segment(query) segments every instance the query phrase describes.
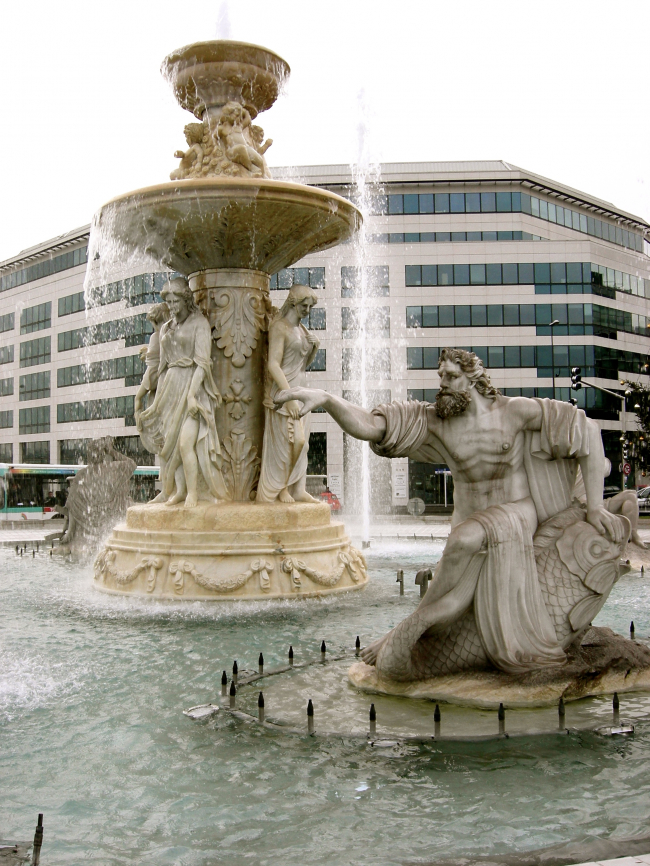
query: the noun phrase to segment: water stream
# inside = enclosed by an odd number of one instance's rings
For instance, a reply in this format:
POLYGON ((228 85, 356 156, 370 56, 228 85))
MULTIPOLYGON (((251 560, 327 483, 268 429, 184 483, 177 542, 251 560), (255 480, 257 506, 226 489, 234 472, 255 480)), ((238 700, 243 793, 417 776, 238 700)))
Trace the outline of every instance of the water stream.
MULTIPOLYGON (((195 723, 182 715, 182 709, 218 698, 221 673, 237 658, 240 668, 255 669, 260 650, 268 667, 284 662, 289 644, 294 646, 296 661, 317 655, 323 638, 332 653, 352 645, 357 633, 364 644, 402 619, 418 602, 414 571, 439 557, 443 542, 373 542, 369 559, 372 583, 364 592, 314 601, 248 604, 160 603, 103 595, 92 590, 90 571, 42 556, 17 558, 13 550, 0 549, 0 568, 3 603, 0 613, 0 836, 29 838, 37 811, 45 812, 44 864, 61 866, 84 862, 115 866, 130 862, 191 866, 256 864, 379 864, 383 866, 453 857, 521 852, 590 835, 619 838, 646 832, 650 784, 650 725, 641 724, 631 739, 608 739, 592 734, 522 738, 484 743, 440 743, 379 751, 357 741, 281 737, 221 714, 213 722, 195 723), (399 566, 407 571, 406 595, 400 598, 394 575, 399 566)), ((629 575, 615 588, 598 621, 623 633, 633 618, 640 638, 650 635, 650 589, 639 575, 629 575)))

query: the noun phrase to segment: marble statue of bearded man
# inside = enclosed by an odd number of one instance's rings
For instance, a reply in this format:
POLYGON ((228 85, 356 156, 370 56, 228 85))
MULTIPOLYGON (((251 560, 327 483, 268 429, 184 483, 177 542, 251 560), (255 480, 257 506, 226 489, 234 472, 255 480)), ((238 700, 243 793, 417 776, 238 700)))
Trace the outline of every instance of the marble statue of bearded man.
MULTIPOLYGON (((554 400, 504 396, 493 386, 477 355, 460 349, 442 349, 439 362, 440 390, 434 404, 413 401, 388 403, 369 411, 323 391, 295 388, 276 394, 275 402, 302 401, 302 414, 322 406, 348 434, 367 442, 378 455, 449 465, 454 481, 454 509, 450 536, 429 588, 418 609, 385 636, 364 649, 361 657, 384 677, 400 681, 419 680, 442 672, 491 666, 512 675, 565 664, 565 648, 580 635, 607 594, 593 590, 576 579, 585 597, 576 596, 565 633, 553 623, 554 598, 543 595, 537 570, 533 537, 541 523, 544 537, 555 537, 547 527, 560 514, 581 525, 572 531, 580 545, 585 531, 590 551, 597 539, 601 554, 617 561, 630 529, 627 521, 608 512, 602 501, 605 458, 598 426, 572 405, 554 400), (587 505, 577 508, 572 496, 578 465, 583 473, 587 505)), ((618 574, 612 564, 610 588, 618 574)), ((572 549, 563 554, 566 560, 572 556, 572 549)))

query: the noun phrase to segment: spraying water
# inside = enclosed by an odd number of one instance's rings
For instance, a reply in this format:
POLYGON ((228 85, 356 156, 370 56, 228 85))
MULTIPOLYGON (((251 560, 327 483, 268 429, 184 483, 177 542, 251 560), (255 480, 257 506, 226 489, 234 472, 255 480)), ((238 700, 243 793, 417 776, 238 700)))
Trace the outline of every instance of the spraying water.
MULTIPOLYGON (((363 408, 368 408, 368 379, 374 377, 369 369, 368 332, 368 299, 372 294, 372 288, 370 284, 369 253, 367 218, 372 212, 372 203, 380 178, 380 166, 371 158, 368 114, 365 93, 362 89, 358 95, 358 150, 356 163, 351 166, 354 202, 363 215, 363 223, 353 242, 353 252, 357 275, 356 289, 359 305, 356 311, 358 322, 356 345, 360 366, 360 401, 363 408)), ((370 453, 368 444, 363 442, 361 450, 361 500, 362 540, 363 546, 368 547, 370 543, 370 453)))

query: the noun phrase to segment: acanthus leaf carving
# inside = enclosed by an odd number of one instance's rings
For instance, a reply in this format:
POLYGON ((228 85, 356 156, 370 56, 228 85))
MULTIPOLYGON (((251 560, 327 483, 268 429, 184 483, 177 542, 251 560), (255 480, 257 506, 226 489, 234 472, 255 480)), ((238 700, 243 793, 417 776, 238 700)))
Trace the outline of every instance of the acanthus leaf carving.
POLYGON ((224 288, 216 292, 213 337, 218 347, 222 349, 226 358, 231 358, 233 366, 238 368, 244 366, 246 358, 250 357, 257 344, 260 332, 266 328, 266 307, 263 294, 251 289, 234 289, 224 288))
POLYGON ((257 448, 252 445, 252 440, 246 437, 244 431, 237 429, 233 429, 230 436, 223 441, 223 454, 222 471, 229 496, 234 501, 249 501, 260 471, 260 459, 257 455, 257 448))

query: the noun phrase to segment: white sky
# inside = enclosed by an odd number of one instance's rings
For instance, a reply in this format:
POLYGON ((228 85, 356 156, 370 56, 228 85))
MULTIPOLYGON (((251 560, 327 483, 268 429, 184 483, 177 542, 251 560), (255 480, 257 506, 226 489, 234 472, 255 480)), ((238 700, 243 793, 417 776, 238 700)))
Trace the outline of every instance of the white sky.
POLYGON ((0 0, 2 47, 0 54, 0 147, 2 218, 0 261, 28 247, 89 222, 94 211, 113 195, 163 180, 178 163, 172 153, 184 144, 182 129, 192 118, 177 105, 158 69, 165 54, 188 43, 223 36, 265 45, 285 58, 293 70, 286 92, 259 121, 275 143, 266 156, 271 166, 352 162, 358 155, 360 103, 367 107, 371 156, 380 161, 503 159, 600 197, 645 218, 650 218, 648 73, 650 0, 537 0, 373 0, 231 0, 225 5, 217 0, 83 0, 0 0))

